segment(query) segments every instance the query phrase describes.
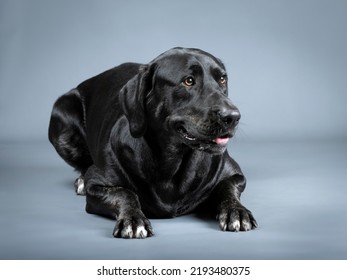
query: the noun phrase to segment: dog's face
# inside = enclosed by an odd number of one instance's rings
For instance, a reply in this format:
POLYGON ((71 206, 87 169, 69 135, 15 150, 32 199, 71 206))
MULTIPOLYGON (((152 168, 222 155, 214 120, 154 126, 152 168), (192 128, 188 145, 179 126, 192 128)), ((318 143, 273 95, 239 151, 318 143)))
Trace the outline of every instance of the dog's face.
POLYGON ((161 55, 142 70, 133 89, 137 89, 137 98, 127 102, 126 108, 131 129, 131 114, 138 114, 143 111, 142 120, 145 120, 142 127, 137 126, 132 132, 136 136, 143 135, 146 128, 159 132, 165 130, 173 141, 182 143, 192 148, 212 153, 220 153, 224 152, 229 139, 233 136, 240 117, 240 113, 227 97, 228 93, 227 84, 228 77, 225 69, 221 61, 209 54, 200 50, 175 48, 161 55), (131 107, 132 102, 134 112, 130 113, 131 107), (133 106, 139 102, 141 106, 133 106))

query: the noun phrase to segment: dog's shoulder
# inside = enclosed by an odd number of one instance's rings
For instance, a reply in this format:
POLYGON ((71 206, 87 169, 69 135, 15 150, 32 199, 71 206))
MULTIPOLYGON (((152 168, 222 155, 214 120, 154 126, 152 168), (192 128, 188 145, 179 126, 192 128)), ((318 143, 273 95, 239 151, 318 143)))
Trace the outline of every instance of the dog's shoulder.
POLYGON ((137 63, 127 62, 129 63, 124 63, 112 68, 107 70, 80 83, 77 87, 80 91, 87 92, 98 90, 101 86, 106 89, 117 87, 122 87, 129 80, 136 75, 139 71, 141 64, 137 63))

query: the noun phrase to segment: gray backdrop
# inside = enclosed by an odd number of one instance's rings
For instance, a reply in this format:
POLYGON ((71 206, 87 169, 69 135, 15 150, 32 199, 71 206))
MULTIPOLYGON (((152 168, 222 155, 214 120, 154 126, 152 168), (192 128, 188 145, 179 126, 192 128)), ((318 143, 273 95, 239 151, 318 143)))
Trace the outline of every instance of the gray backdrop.
POLYGON ((163 51, 176 46, 197 47, 208 51, 223 59, 229 71, 231 97, 240 108, 243 116, 241 129, 246 138, 329 138, 346 136, 347 118, 347 80, 345 76, 347 61, 346 11, 347 3, 343 0, 319 0, 207 1, 190 0, 164 1, 160 0, 92 1, 2 0, 0 6, 1 33, 0 72, 0 123, 1 139, 45 139, 48 119, 52 104, 57 97, 85 79, 125 61, 148 62, 163 51))
POLYGON ((343 198, 347 195, 344 174, 347 170, 346 157, 347 122, 347 81, 346 76, 347 54, 347 0, 265 0, 261 1, 241 0, 210 1, 186 0, 165 1, 159 0, 95 1, 1 0, 0 5, 0 157, 1 242, 5 249, 0 252, 0 258, 240 258, 347 258, 346 246, 339 245, 346 233, 346 208, 343 198), (191 216, 170 220, 157 220, 153 222, 162 234, 137 244, 137 252, 129 250, 128 243, 110 238, 113 222, 83 213, 84 199, 73 196, 71 185, 76 175, 61 161, 47 142, 47 128, 52 105, 56 98, 82 81, 122 62, 130 61, 147 63, 162 52, 174 46, 195 47, 209 51, 223 60, 229 72, 231 98, 241 111, 242 121, 236 137, 230 148, 248 176, 249 186, 245 194, 245 200, 258 218, 260 228, 251 233, 221 236, 217 228, 201 226, 204 222, 191 216), (163 252, 158 248, 172 245, 173 253, 163 252), (184 240, 188 230, 199 238, 184 240), (199 242, 212 245, 208 250, 200 250, 199 242), (29 226, 28 241, 22 240, 20 232, 27 232, 29 226), (106 228, 101 232, 87 232, 89 228, 106 228), (87 241, 71 247, 71 242, 77 239, 87 241), (89 237, 103 245, 90 245, 89 237), (226 249, 223 243, 232 244, 232 250, 226 249), (170 231, 166 229, 174 226, 177 235, 170 231), (120 248, 124 251, 121 255, 113 252, 120 248), (328 246, 329 240, 334 240, 333 245, 328 246), (216 237, 221 243, 213 243, 216 237), (182 242, 191 246, 182 246, 182 242), (86 254, 90 250, 95 253, 86 254))

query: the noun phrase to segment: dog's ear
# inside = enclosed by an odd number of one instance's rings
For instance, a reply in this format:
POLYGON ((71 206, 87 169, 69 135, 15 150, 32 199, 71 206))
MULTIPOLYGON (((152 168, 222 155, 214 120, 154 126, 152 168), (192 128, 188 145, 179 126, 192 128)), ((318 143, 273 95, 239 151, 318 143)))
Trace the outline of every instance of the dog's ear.
POLYGON ((145 106, 146 98, 147 94, 152 90, 153 84, 153 78, 155 66, 153 65, 141 65, 140 68, 139 73, 130 80, 127 83, 120 91, 120 102, 129 123, 130 132, 133 137, 138 138, 144 135, 147 127, 146 110, 145 106))

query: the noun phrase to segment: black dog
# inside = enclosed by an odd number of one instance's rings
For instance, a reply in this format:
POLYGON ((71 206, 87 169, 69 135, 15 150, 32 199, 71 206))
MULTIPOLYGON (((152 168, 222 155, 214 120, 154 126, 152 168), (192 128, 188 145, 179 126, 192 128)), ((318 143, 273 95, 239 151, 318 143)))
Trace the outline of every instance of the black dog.
POLYGON ((228 154, 226 148, 229 139, 233 136, 241 114, 227 97, 227 74, 222 62, 210 54, 198 49, 175 48, 162 54, 146 65, 126 63, 93 77, 59 98, 53 108, 49 129, 49 139, 61 157, 82 175, 75 182, 77 194, 86 194, 86 212, 111 217, 118 220, 113 233, 114 237, 133 238, 145 238, 153 235, 152 227, 146 216, 156 218, 173 217, 191 212, 199 206, 203 205, 216 211, 220 227, 223 231, 247 231, 255 228, 257 224, 251 212, 240 203, 240 196, 245 187, 246 181, 238 165, 228 154))

